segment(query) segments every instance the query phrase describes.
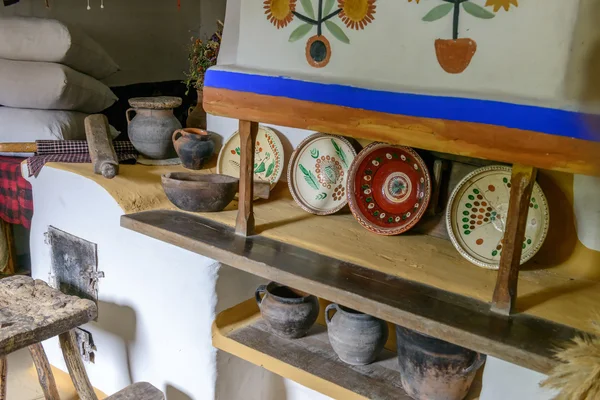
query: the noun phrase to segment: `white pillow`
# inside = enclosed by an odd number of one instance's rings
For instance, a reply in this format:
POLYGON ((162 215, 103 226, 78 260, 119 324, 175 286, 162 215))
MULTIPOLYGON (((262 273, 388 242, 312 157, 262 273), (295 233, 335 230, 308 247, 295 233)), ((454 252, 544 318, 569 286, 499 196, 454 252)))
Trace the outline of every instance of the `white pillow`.
POLYGON ((109 107, 118 99, 108 87, 99 81, 63 65, 43 62, 10 61, 0 59, 0 105, 21 108, 78 111, 90 113, 97 113, 109 107))
MULTIPOLYGON (((84 113, 69 111, 18 109, 6 107, 0 107, 0 143, 29 142, 34 142, 37 140, 86 140, 84 120, 88 115, 84 113)), ((0 155, 9 155, 25 157, 33 155, 33 153, 4 153, 0 152, 0 155)), ((119 132, 111 126, 111 134, 113 138, 119 135, 119 132)))
POLYGON ((97 79, 103 79, 119 70, 118 66, 102 47, 82 31, 73 27, 68 27, 63 23, 56 20, 30 17, 11 17, 9 18, 0 18, 0 58, 23 61, 35 61, 61 63, 97 79))

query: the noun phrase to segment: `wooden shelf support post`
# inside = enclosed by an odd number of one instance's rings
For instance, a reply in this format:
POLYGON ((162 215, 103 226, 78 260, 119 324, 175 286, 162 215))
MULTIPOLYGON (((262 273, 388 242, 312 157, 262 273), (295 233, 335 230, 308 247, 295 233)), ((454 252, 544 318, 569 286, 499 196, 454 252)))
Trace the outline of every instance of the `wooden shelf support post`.
POLYGON ((236 234, 244 236, 250 236, 254 234, 255 224, 253 210, 253 199, 254 195, 253 190, 254 166, 255 154, 255 145, 258 132, 258 123, 244 120, 239 120, 240 149, 241 153, 240 166, 239 199, 238 211, 235 230, 236 234))
POLYGON ((530 199, 537 173, 537 168, 515 164, 512 169, 510 197, 503 242, 503 248, 500 260, 499 269, 491 307, 492 311, 505 315, 509 315, 514 311, 517 295, 517 287, 522 249, 522 244, 524 239, 530 199))

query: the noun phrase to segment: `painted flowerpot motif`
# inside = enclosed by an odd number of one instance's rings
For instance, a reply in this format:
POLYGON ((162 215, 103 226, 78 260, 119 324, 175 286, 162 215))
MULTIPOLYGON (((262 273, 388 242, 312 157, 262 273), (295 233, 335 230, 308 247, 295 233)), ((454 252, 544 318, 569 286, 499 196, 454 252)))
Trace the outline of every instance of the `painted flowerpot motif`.
POLYGON ((477 50, 477 44, 472 38, 458 38, 460 16, 462 10, 474 17, 482 19, 491 19, 495 17, 494 13, 487 10, 484 6, 492 6, 496 13, 501 7, 508 11, 511 5, 518 6, 517 0, 487 0, 483 7, 475 2, 478 0, 443 0, 442 4, 440 4, 431 9, 421 20, 428 22, 436 21, 446 16, 452 12, 453 20, 453 25, 452 39, 437 39, 435 42, 435 48, 437 59, 442 69, 448 73, 455 74, 459 74, 466 70, 477 50))
POLYGON ((289 42, 294 42, 303 38, 316 28, 316 34, 308 39, 305 49, 306 59, 309 64, 316 68, 323 68, 329 63, 331 56, 331 44, 324 34, 324 30, 343 43, 349 44, 350 40, 342 28, 333 19, 337 16, 348 29, 361 30, 374 20, 375 8, 375 0, 337 0, 337 8, 335 0, 318 0, 316 13, 313 4, 313 0, 301 0, 303 14, 296 10, 296 0, 264 0, 263 6, 267 20, 278 29, 285 28, 295 17, 303 23, 298 26, 290 33, 289 42))
POLYGON ((451 39, 436 39, 435 44, 436 55, 440 65, 446 72, 454 74, 462 73, 468 66, 477 49, 476 42, 468 38, 460 38, 455 40, 451 39))
POLYGON ((317 133, 304 140, 297 148, 292 155, 288 167, 288 183, 291 193, 298 205, 306 211, 318 215, 326 215, 335 213, 347 204, 346 191, 346 185, 349 167, 357 154, 351 144, 342 137, 317 133))

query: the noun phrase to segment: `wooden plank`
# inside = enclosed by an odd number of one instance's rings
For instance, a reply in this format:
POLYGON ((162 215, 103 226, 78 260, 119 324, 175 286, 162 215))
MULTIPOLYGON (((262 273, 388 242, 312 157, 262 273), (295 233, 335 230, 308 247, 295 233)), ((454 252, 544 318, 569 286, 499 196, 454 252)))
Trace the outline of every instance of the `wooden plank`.
POLYGON ((527 315, 520 314, 508 319, 490 311, 488 303, 435 288, 329 257, 259 235, 246 238, 235 234, 232 228, 201 217, 173 211, 160 210, 139 213, 120 217, 122 226, 197 253, 259 276, 291 286, 330 301, 336 302, 402 326, 541 372, 546 373, 558 362, 553 359, 553 344, 563 340, 569 340, 581 332, 572 328, 527 315))
POLYGON ((98 399, 90 382, 78 348, 74 331, 69 331, 59 335, 59 340, 65 363, 72 381, 80 400, 98 400, 98 399))
POLYGON ((41 342, 28 347, 37 372, 39 382, 44 394, 45 400, 60 400, 60 398, 52 370, 41 342))
POLYGON ((206 111, 215 115, 292 127, 379 141, 470 157, 487 159, 510 163, 516 163, 554 170, 591 175, 600 175, 600 142, 596 142, 495 125, 415 117, 371 111, 313 102, 210 87, 205 87, 203 104, 206 111))
POLYGON ((13 276, 0 280, 0 357, 22 348, 35 344, 86 323, 95 318, 97 314, 97 307, 92 301, 66 295, 57 290, 51 288, 43 281, 24 276, 13 276))
POLYGON ((240 120, 239 125, 240 147, 241 151, 240 160, 239 206, 236 224, 236 233, 243 236, 254 235, 255 223, 253 210, 254 188, 253 188, 255 144, 258 131, 258 123, 249 121, 240 120))
POLYGON ((111 396, 109 396, 106 400, 164 400, 164 394, 148 382, 138 382, 127 387, 111 396))
POLYGON ((492 310, 501 314, 508 315, 512 313, 515 307, 517 292, 517 287, 523 241, 524 240, 531 194, 534 186, 537 173, 536 168, 519 165, 513 165, 512 170, 510 197, 503 243, 503 250, 501 255, 498 274, 492 302, 492 310))

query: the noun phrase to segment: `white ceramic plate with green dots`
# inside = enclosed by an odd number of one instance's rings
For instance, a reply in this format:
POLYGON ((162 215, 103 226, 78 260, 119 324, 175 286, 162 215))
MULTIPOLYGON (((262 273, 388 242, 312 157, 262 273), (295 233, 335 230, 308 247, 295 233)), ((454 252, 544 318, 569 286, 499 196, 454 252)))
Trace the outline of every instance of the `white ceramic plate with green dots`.
MULTIPOLYGON (((455 188, 449 200, 446 217, 447 228, 451 241, 461 255, 477 266, 492 269, 498 269, 500 259, 503 249, 503 240, 510 195, 511 179, 511 168, 506 166, 488 166, 476 170, 467 175, 455 188)), ((549 211, 546 198, 541 188, 536 181, 530 199, 525 236, 522 246, 521 265, 530 259, 538 252, 546 237, 549 224, 549 211)))

